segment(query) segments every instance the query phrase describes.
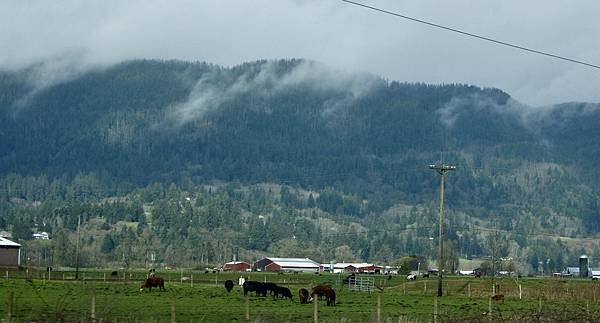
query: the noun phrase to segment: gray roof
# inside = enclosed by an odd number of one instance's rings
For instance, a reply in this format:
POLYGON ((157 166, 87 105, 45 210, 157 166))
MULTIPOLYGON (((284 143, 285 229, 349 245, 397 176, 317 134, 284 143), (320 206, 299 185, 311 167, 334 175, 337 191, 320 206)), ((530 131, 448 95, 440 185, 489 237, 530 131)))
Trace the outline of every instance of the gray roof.
POLYGON ((310 268, 315 268, 313 267, 319 268, 320 264, 310 259, 306 258, 280 258, 268 257, 266 258, 281 266, 282 267, 287 267, 310 268))
POLYGON ((0 237, 0 246, 3 247, 21 247, 21 245, 17 243, 7 239, 0 237))

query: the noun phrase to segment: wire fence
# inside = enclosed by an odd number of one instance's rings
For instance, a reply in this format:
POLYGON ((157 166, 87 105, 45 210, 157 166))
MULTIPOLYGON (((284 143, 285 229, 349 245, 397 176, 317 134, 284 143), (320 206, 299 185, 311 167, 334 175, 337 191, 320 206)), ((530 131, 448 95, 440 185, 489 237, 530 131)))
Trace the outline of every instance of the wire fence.
MULTIPOLYGON (((572 279, 530 279, 525 282, 513 278, 495 279, 493 289, 491 279, 450 277, 444 282, 444 297, 437 298, 437 281, 433 279, 407 281, 401 277, 380 280, 374 293, 351 291, 340 279, 339 275, 309 275, 220 272, 208 273, 195 271, 157 272, 167 283, 167 292, 139 292, 138 287, 148 273, 141 271, 117 271, 117 275, 104 271, 79 271, 77 281, 73 271, 53 271, 49 277, 44 277, 45 271, 9 271, 8 278, 0 280, 0 317, 4 322, 37 321, 89 322, 104 321, 207 321, 232 320, 258 322, 287 321, 314 321, 325 320, 331 322, 365 321, 374 322, 553 322, 600 322, 599 284, 591 281, 572 279), (296 290, 325 282, 334 286, 339 296, 337 307, 333 311, 322 301, 313 306, 250 294, 245 298, 239 286, 229 294, 223 287, 224 281, 241 276, 256 281, 269 281, 296 290), (495 294, 503 297, 491 298, 495 294)), ((385 277, 373 276, 373 280, 385 277)))

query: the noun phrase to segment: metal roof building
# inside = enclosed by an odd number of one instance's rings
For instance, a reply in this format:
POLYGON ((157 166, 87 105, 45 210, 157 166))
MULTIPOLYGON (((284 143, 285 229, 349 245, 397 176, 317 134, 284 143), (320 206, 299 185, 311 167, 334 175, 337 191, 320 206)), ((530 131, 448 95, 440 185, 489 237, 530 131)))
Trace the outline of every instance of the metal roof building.
POLYGON ((275 272, 281 271, 298 272, 319 272, 320 264, 310 259, 306 258, 281 258, 267 257, 255 262, 254 266, 255 270, 275 272))
POLYGON ((234 261, 226 263, 225 263, 223 267, 223 270, 230 271, 245 271, 251 268, 251 266, 249 263, 242 261, 234 261))
POLYGON ((20 251, 21 245, 7 239, 0 237, 0 267, 16 267, 20 265, 20 251))

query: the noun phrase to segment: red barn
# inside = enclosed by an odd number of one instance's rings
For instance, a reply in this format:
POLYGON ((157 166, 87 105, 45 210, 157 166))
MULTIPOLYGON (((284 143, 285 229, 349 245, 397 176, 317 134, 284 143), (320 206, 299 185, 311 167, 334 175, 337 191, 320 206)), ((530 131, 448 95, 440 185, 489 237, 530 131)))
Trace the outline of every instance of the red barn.
POLYGON ((226 263, 223 267, 223 270, 228 271, 246 271, 251 268, 251 264, 241 261, 234 261, 226 263))

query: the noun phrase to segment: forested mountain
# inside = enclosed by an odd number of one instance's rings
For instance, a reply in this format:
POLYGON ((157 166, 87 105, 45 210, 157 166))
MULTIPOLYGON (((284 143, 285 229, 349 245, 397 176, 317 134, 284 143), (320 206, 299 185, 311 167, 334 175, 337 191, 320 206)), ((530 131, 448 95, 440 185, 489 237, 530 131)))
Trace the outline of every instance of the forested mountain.
POLYGON ((52 248, 56 264, 71 265, 73 232, 78 214, 84 217, 86 264, 99 266, 108 262, 144 263, 150 253, 157 253, 158 261, 192 266, 229 260, 234 253, 249 259, 264 254, 314 257, 321 261, 359 259, 389 262, 408 253, 435 257, 430 252, 435 234, 438 177, 426 166, 442 159, 459 167, 447 177, 448 239, 452 257, 497 255, 514 257, 524 270, 534 270, 541 258, 554 271, 584 252, 600 257, 600 248, 592 239, 600 230, 598 184, 592 179, 600 153, 600 104, 568 103, 539 109, 522 105, 500 90, 459 84, 433 85, 392 82, 372 75, 345 73, 308 60, 256 61, 228 68, 209 64, 174 61, 131 61, 78 74, 48 75, 41 64, 24 70, 0 72, 0 229, 10 230, 17 239, 28 240, 32 231, 51 231, 51 243, 29 242, 29 253, 37 260, 43 248, 52 248))

